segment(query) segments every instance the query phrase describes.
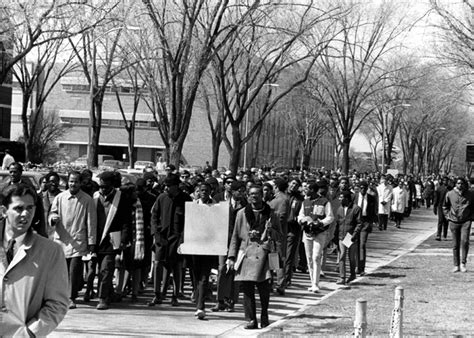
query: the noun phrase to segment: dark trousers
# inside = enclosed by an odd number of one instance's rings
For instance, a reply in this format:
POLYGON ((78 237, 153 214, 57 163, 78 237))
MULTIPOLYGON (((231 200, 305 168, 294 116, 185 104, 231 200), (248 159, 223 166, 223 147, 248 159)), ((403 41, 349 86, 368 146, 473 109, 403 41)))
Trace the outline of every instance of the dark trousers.
POLYGON ((67 258, 66 260, 68 271, 71 291, 70 295, 70 299, 75 300, 78 296, 79 291, 83 288, 83 265, 82 256, 78 257, 67 258))
POLYGON ((286 251, 287 255, 284 264, 284 272, 285 276, 284 283, 285 286, 291 284, 291 280, 293 275, 293 269, 295 265, 295 260, 297 251, 299 247, 301 240, 301 233, 288 233, 287 240, 287 249, 286 251))
POLYGON ((355 276, 356 272, 357 259, 358 245, 358 240, 354 241, 352 245, 348 249, 342 242, 340 239, 339 246, 339 272, 340 278, 345 279, 346 277, 346 256, 349 256, 350 270, 350 276, 355 276))
POLYGON ((97 263, 97 259, 96 257, 92 257, 87 263, 86 284, 86 291, 90 296, 93 291, 93 287, 94 281, 96 275, 97 263))
POLYGON ((116 254, 98 254, 98 264, 99 268, 98 291, 99 298, 110 302, 113 295, 113 279, 115 267, 115 258, 116 254))
POLYGON ((448 221, 444 215, 443 210, 439 208, 438 208, 437 212, 438 218, 437 236, 440 237, 441 237, 442 234, 445 239, 447 237, 448 227, 448 221))
POLYGON ((379 228, 385 230, 387 229, 388 221, 388 214, 380 214, 378 215, 379 223, 379 228))
POLYGON ((452 233, 453 249, 453 256, 454 266, 460 266, 460 260, 462 264, 466 264, 469 248, 469 238, 471 226, 471 220, 463 223, 459 223, 449 222, 450 228, 452 233))
POLYGON ((230 301, 235 304, 238 300, 239 292, 239 282, 234 281, 235 274, 234 270, 227 271, 226 261, 228 256, 219 256, 219 261, 217 281, 217 299, 219 303, 223 303, 226 300, 230 301))
POLYGON ((173 297, 177 297, 181 287, 182 262, 178 261, 168 267, 165 267, 164 263, 160 261, 159 262, 155 261, 153 269, 154 291, 156 297, 161 298, 165 298, 169 285, 169 279, 171 275, 171 271, 173 274, 173 297))
POLYGON ((403 219, 404 214, 399 212, 393 212, 394 220, 397 226, 400 226, 403 219))
POLYGON ((368 229, 360 232, 360 235, 358 243, 359 248, 358 253, 358 269, 359 273, 365 271, 366 259, 366 254, 367 242, 370 231, 368 229))
POLYGON ((268 321, 268 312, 270 297, 270 293, 271 287, 270 280, 266 280, 261 282, 245 281, 241 282, 244 298, 243 296, 243 301, 245 317, 248 320, 253 320, 257 322, 256 306, 255 293, 255 287, 257 287, 259 294, 261 305, 261 321, 268 321))
POLYGON ((213 260, 213 256, 209 256, 193 255, 192 258, 192 268, 193 278, 195 283, 194 287, 194 291, 196 299, 196 309, 201 310, 205 310, 205 301, 206 295, 208 288, 209 282, 209 278, 212 266, 213 260))

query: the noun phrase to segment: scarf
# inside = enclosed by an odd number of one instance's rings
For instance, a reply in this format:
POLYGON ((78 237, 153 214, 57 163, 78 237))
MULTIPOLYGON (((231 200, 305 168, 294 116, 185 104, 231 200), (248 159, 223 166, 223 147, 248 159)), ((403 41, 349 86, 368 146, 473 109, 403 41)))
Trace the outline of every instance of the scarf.
POLYGON ((245 208, 245 211, 244 211, 246 219, 249 225, 249 229, 252 230, 260 230, 261 224, 264 224, 263 220, 264 221, 265 221, 269 218, 271 213, 271 209, 269 205, 267 203, 263 203, 263 208, 261 214, 262 216, 260 224, 257 221, 252 207, 249 203, 245 208))
POLYGON ((135 241, 134 260, 143 260, 144 256, 144 230, 143 209, 139 199, 136 200, 135 207, 135 220, 134 218, 135 226, 135 241))

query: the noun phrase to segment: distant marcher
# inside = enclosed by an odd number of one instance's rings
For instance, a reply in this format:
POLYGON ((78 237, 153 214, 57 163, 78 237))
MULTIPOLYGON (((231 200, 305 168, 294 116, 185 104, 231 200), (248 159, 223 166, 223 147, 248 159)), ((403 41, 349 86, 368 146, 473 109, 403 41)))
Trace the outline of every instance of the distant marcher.
POLYGON ((4 158, 3 156, 2 166, 2 170, 8 170, 9 167, 11 163, 14 163, 15 161, 14 157, 12 156, 9 149, 5 149, 4 154, 5 152, 4 158))
POLYGON ((435 240, 440 241, 442 236, 446 241, 448 230, 448 221, 445 216, 443 212, 443 206, 448 190, 451 190, 452 187, 449 187, 449 180, 447 177, 443 177, 440 182, 439 186, 436 190, 434 195, 433 208, 434 214, 438 216, 437 235, 435 240))
POLYGON ((474 216, 474 195, 472 191, 468 190, 468 182, 463 178, 458 178, 453 190, 447 192, 443 208, 444 215, 448 219, 450 228, 452 233, 454 267, 453 272, 466 272, 467 270, 466 266, 469 247, 469 239, 471 227, 471 222, 474 216))
POLYGON ((393 193, 392 203, 391 208, 392 206, 392 212, 394 217, 396 229, 401 227, 401 222, 403 219, 405 211, 408 206, 408 194, 404 187, 404 182, 400 179, 397 186, 393 190, 392 195, 393 193))
POLYGON ((3 199, 1 207, 2 221, 0 221, 0 297, 2 307, 0 315, 0 336, 13 336, 34 337, 46 336, 52 332, 64 318, 68 308, 68 277, 65 256, 60 246, 34 233, 31 228, 32 221, 35 213, 37 195, 34 189, 29 185, 21 183, 12 186, 3 191, 3 199))
POLYGON ((377 187, 378 201, 378 210, 379 230, 387 230, 388 220, 393 194, 393 190, 391 186, 386 182, 386 177, 382 176, 380 179, 380 183, 377 187))
POLYGON ((357 254, 359 236, 361 229, 361 208, 353 203, 351 193, 347 191, 341 191, 339 197, 341 204, 336 214, 336 219, 339 242, 339 271, 340 279, 335 283, 340 284, 344 284, 349 283, 356 278, 357 254), (346 279, 346 257, 349 256, 350 274, 349 279, 346 279), (343 242, 347 234, 351 234, 351 241, 352 243, 348 248, 343 242))

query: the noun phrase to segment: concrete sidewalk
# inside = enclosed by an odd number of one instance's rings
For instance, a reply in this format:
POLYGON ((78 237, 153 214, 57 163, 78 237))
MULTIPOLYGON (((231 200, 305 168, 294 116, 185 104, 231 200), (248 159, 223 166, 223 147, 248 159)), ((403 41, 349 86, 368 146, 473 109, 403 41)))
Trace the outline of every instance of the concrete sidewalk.
MULTIPOLYGON (((194 316, 195 306, 189 299, 181 301, 179 307, 171 307, 168 300, 161 305, 149 308, 143 304, 152 297, 151 289, 147 289, 144 294, 140 295, 140 303, 132 303, 126 299, 121 303, 107 311, 99 311, 95 310, 96 301, 88 304, 79 304, 77 309, 69 311, 65 319, 51 336, 55 337, 74 336, 139 336, 180 335, 191 336, 198 335, 221 336, 254 336, 267 333, 277 333, 281 327, 290 325, 292 318, 318 304, 321 300, 325 299, 338 292, 342 288, 335 284, 337 277, 336 254, 328 256, 328 271, 321 283, 322 291, 318 294, 309 293, 306 289, 310 286, 308 274, 295 273, 292 286, 288 288, 285 296, 272 295, 270 303, 270 320, 272 324, 268 328, 261 330, 243 330, 243 310, 241 304, 237 304, 235 313, 220 312, 216 313, 209 312, 205 321, 196 320, 194 316)), ((436 219, 431 210, 420 209, 413 212, 411 216, 404 221, 401 230, 389 225, 388 231, 379 231, 376 227, 369 237, 368 246, 367 273, 372 272, 376 269, 389 263, 401 255, 409 252, 435 232, 436 226, 436 219)), ((299 333, 296 326, 294 332, 285 330, 286 334, 299 333)), ((191 292, 189 285, 185 292, 189 296, 191 292)), ((215 304, 206 304, 208 309, 215 304)))

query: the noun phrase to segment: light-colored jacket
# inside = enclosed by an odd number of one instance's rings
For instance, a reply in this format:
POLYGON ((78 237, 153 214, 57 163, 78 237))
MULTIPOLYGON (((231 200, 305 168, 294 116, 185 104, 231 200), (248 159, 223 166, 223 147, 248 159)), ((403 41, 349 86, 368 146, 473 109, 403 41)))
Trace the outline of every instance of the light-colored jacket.
POLYGON ((392 207, 392 211, 395 212, 400 213, 404 213, 405 209, 408 205, 408 195, 405 189, 401 188, 397 186, 393 190, 392 207))
POLYGON ((96 245, 97 229, 97 216, 96 207, 92 198, 80 189, 75 196, 68 191, 64 191, 54 198, 48 220, 50 225, 53 215, 59 215, 59 222, 54 228, 54 241, 59 243, 63 248, 66 257, 69 258, 87 255, 88 251, 87 245, 96 245))
POLYGON ((386 184, 387 185, 381 185, 381 184, 377 187, 378 201, 378 214, 389 214, 392 201, 393 193, 392 194, 393 189, 390 185, 386 184), (383 206, 382 202, 386 202, 385 206, 384 204, 383 206))
MULTIPOLYGON (((12 262, 8 265, 4 248, 0 244, 0 309, 0 336, 20 336, 27 337, 33 335, 38 336, 45 336, 51 333, 63 319, 67 311, 69 294, 68 275, 64 254, 60 246, 53 242, 36 234, 30 230, 25 237, 23 245, 19 248, 12 262)), ((3 221, 0 225, 0 243, 3 243, 4 226, 3 221)))
MULTIPOLYGON (((235 225, 228 253, 229 258, 237 259, 239 251, 245 252, 245 257, 237 271, 235 277, 235 281, 248 281, 261 282, 272 277, 269 269, 268 254, 271 250, 271 244, 268 238, 263 241, 251 241, 249 238, 250 225, 247 219, 246 212, 252 212, 250 205, 238 211, 236 218, 235 225)), ((279 218, 270 207, 266 205, 264 214, 260 223, 256 225, 254 229, 259 231, 263 236, 266 221, 270 218, 271 228, 271 236, 281 254, 281 240, 282 236, 279 223, 279 218)))

